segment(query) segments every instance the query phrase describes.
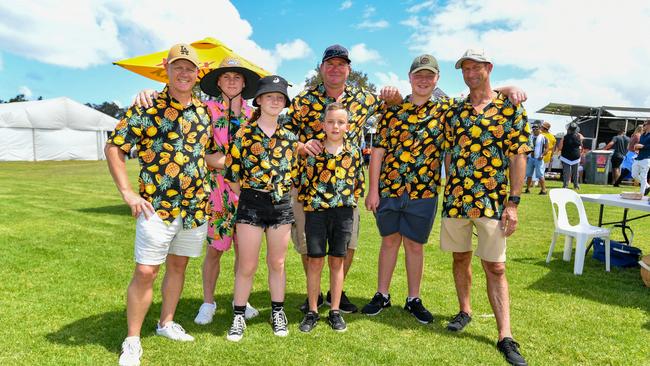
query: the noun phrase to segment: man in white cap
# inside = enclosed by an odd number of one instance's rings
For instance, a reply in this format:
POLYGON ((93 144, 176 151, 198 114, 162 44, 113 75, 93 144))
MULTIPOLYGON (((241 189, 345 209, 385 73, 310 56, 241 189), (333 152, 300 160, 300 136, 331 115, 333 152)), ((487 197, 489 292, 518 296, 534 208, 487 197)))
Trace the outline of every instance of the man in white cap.
POLYGON ((152 301, 154 283, 161 264, 165 263, 166 269, 162 287, 162 309, 156 331, 158 335, 179 341, 191 341, 195 339, 173 320, 175 312, 183 288, 186 268, 190 257, 200 257, 207 230, 206 221, 209 213, 208 196, 209 189, 205 159, 206 154, 214 153, 210 118, 203 103, 193 95, 192 90, 197 80, 199 69, 199 58, 191 45, 177 44, 170 49, 165 65, 169 81, 166 87, 157 97, 152 108, 131 107, 110 136, 105 147, 105 153, 112 177, 123 199, 136 219, 135 254, 135 269, 127 293, 127 337, 123 343, 119 365, 139 365, 143 351, 140 342, 141 327, 152 301), (125 156, 133 147, 137 148, 140 165, 139 182, 139 193, 134 192, 129 182, 125 164, 125 156))
POLYGON ((505 273, 506 238, 515 231, 517 223, 517 207, 523 182, 530 131, 525 110, 521 104, 512 104, 503 93, 494 91, 490 84, 490 74, 494 66, 483 50, 468 49, 456 64, 456 69, 462 69, 463 78, 470 91, 468 97, 460 102, 447 124, 446 139, 449 147, 445 159, 447 178, 444 196, 440 244, 442 249, 453 253, 453 271, 460 311, 448 324, 449 331, 461 331, 471 320, 470 292, 471 288, 472 232, 475 226, 478 234, 478 245, 475 254, 480 257, 486 276, 488 297, 494 313, 499 333, 497 347, 509 363, 522 366, 527 364, 519 351, 519 345, 513 340, 510 325, 510 313, 508 285, 505 273), (508 190, 508 174, 510 179, 509 195, 508 190))

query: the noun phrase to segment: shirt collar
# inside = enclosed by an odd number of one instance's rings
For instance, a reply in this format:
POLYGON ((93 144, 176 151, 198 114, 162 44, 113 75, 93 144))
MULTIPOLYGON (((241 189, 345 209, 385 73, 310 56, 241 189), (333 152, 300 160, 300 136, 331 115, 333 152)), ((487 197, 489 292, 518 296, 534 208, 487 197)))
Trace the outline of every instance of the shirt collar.
MULTIPOLYGON (((169 87, 167 84, 159 94, 157 99, 160 99, 168 101, 173 101, 179 104, 182 104, 174 98, 169 94, 169 87)), ((200 107, 205 106, 205 105, 193 92, 190 102, 194 107, 200 107)))

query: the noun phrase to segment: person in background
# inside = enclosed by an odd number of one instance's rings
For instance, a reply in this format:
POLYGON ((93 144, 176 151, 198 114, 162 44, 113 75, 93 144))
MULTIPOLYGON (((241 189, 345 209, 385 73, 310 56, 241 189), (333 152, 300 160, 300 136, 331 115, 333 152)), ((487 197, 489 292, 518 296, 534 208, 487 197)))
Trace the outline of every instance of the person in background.
POLYGON ((614 183, 613 187, 619 187, 622 180, 631 175, 632 167, 634 161, 638 154, 635 149, 635 145, 638 143, 641 133, 643 130, 643 124, 636 127, 629 139, 627 150, 625 157, 621 165, 621 173, 618 178, 614 183))
POLYGON ((563 188, 568 188, 569 181, 573 182, 574 189, 578 190, 580 186, 578 179, 578 169, 580 165, 582 145, 583 138, 579 131, 579 127, 576 122, 572 122, 568 125, 566 134, 562 139, 558 148, 561 152, 560 159, 563 169, 563 188))
POLYGON ((634 146, 638 153, 632 167, 632 176, 640 182, 640 190, 641 194, 646 195, 650 192, 650 189, 648 181, 648 174, 650 170, 650 118, 644 122, 642 133, 639 138, 639 142, 634 146))
POLYGON ((545 136, 540 132, 540 125, 536 124, 532 126, 533 135, 531 138, 531 146, 532 150, 528 156, 527 160, 526 173, 527 182, 524 193, 530 193, 530 188, 534 179, 538 179, 541 188, 539 194, 542 195, 547 194, 546 189, 544 173, 545 168, 544 163, 544 158, 549 148, 549 143, 545 136))
POLYGON ((629 144, 630 139, 625 135, 625 129, 620 129, 610 142, 605 146, 605 150, 614 150, 611 158, 612 174, 612 182, 615 186, 618 179, 621 174, 621 165, 624 159, 627 152, 627 148, 629 144))

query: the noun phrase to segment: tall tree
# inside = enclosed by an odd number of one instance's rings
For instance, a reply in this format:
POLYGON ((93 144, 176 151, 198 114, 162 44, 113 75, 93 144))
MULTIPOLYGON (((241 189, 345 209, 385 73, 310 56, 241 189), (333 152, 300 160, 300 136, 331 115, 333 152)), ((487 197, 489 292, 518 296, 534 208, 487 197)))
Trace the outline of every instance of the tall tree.
MULTIPOLYGON (((352 85, 357 87, 362 88, 372 93, 376 93, 377 89, 375 85, 368 80, 368 74, 352 69, 348 78, 348 83, 352 85)), ((322 82, 322 78, 320 74, 318 64, 315 68, 316 75, 312 76, 305 79, 305 87, 308 88, 317 86, 318 84, 322 82)))
POLYGON ((126 110, 126 109, 121 108, 113 102, 104 102, 101 104, 96 104, 86 103, 86 105, 90 107, 106 114, 110 116, 118 119, 122 117, 126 110))

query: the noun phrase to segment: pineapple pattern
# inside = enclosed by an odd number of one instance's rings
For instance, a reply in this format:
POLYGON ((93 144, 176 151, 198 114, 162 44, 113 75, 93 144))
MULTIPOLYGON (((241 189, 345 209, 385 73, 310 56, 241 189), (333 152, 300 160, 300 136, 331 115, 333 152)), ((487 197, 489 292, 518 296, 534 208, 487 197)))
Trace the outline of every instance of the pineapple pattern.
MULTIPOLYGON (((238 197, 224 180, 225 169, 212 171, 210 181, 211 191, 209 199, 212 212, 209 222, 208 231, 208 239, 209 245, 218 250, 223 251, 230 248, 234 235, 238 197)), ((228 147, 240 126, 245 125, 252 114, 252 109, 244 102, 238 117, 232 117, 228 122, 228 103, 220 95, 216 100, 206 101, 205 103, 212 118, 213 137, 216 151, 227 155, 228 147)))
POLYGON ((273 203, 279 202, 283 196, 289 192, 294 181, 297 177, 297 157, 296 152, 298 141, 297 136, 279 124, 271 137, 267 136, 258 125, 257 120, 239 129, 229 147, 226 157, 226 171, 224 177, 226 181, 239 183, 242 189, 250 188, 270 192, 273 203))
POLYGON ((446 98, 428 101, 420 106, 412 104, 408 95, 401 104, 389 108, 381 119, 373 146, 385 149, 379 181, 380 197, 400 197, 404 192, 408 193, 410 199, 420 199, 437 197, 440 184, 441 152, 445 149, 444 120, 445 116, 450 107, 450 100, 446 98))
POLYGON ((308 156, 301 164, 298 177, 298 200, 304 203, 304 211, 315 211, 338 207, 357 207, 357 202, 363 191, 364 176, 362 166, 361 150, 355 145, 346 143, 340 154, 334 155, 324 150, 321 154, 314 156, 308 156))
POLYGON ((447 153, 451 154, 451 161, 444 193, 443 217, 458 218, 475 218, 484 217, 500 219, 508 192, 508 169, 510 156, 530 151, 528 143, 530 133, 525 108, 521 105, 514 106, 501 92, 484 109, 483 113, 479 114, 475 111, 468 98, 459 101, 448 111, 445 136, 447 141, 447 153))
MULTIPOLYGON (((325 108, 336 99, 327 96, 324 85, 322 83, 312 89, 306 89, 294 98, 288 112, 291 120, 284 126, 297 135, 301 143, 314 139, 324 140, 325 136, 321 123, 324 119, 325 108)), ((368 118, 383 111, 383 103, 373 94, 362 89, 347 85, 339 101, 345 106, 349 116, 349 125, 346 140, 361 147, 363 135, 363 128, 368 118)))
POLYGON ((210 207, 208 200, 210 189, 204 156, 214 152, 209 116, 204 104, 193 96, 190 106, 184 107, 169 95, 166 86, 154 102, 154 106, 146 110, 135 106, 127 110, 124 117, 117 125, 107 142, 117 146, 128 154, 132 147, 136 147, 141 168, 139 176, 139 192, 142 197, 151 203, 158 216, 166 223, 171 224, 180 214, 185 229, 197 227, 206 222, 210 207))

